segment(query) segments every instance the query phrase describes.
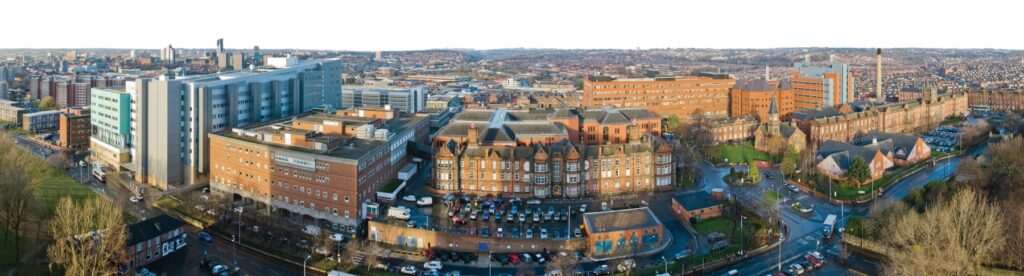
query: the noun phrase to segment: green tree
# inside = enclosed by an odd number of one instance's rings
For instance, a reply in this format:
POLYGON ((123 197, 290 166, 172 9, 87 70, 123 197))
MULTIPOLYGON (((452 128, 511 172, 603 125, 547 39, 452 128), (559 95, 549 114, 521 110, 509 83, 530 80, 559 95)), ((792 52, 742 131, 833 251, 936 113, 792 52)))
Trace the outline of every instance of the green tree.
POLYGON ((678 128, 680 125, 680 121, 679 117, 675 115, 671 115, 671 116, 667 118, 666 123, 667 126, 670 130, 678 128))
POLYGON ((44 110, 48 109, 52 109, 56 106, 54 98, 50 96, 45 96, 47 97, 44 97, 40 100, 38 105, 40 109, 44 109, 44 110))
POLYGON ((760 181, 761 175, 760 175, 758 167, 756 165, 756 161, 750 161, 749 164, 749 171, 747 175, 748 180, 753 184, 759 183, 760 181))
POLYGON ((868 167, 866 163, 863 158, 859 157, 855 157, 851 162, 849 170, 847 174, 849 180, 856 182, 858 186, 870 178, 870 172, 868 167))
POLYGON ((793 175, 798 167, 801 157, 799 153, 792 147, 787 147, 780 165, 781 169, 785 174, 789 175, 793 175))

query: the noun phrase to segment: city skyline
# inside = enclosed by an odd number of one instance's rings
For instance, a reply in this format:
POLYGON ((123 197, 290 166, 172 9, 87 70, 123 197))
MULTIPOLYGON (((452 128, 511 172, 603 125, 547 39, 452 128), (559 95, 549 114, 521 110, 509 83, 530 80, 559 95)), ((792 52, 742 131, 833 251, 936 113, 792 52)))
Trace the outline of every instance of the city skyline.
MULTIPOLYGON (((38 33, 58 33, 70 26, 63 21, 42 22, 30 12, 13 13, 0 19, 0 25, 11 26, 32 22, 34 28, 8 28, 9 37, 34 37, 30 40, 6 39, 0 42, 0 48, 98 48, 157 49, 169 44, 179 48, 214 48, 212 41, 226 37, 226 48, 243 49, 258 45, 265 49, 320 49, 324 50, 387 51, 433 49, 495 49, 518 48, 595 49, 707 48, 748 49, 807 47, 850 48, 973 48, 1024 49, 1024 40, 1004 34, 1001 26, 1013 26, 1013 8, 989 9, 988 1, 966 5, 935 3, 926 6, 915 3, 872 1, 845 4, 798 1, 784 5, 755 1, 668 3, 649 1, 627 5, 605 5, 530 1, 510 3, 479 4, 464 1, 382 4, 367 1, 341 4, 318 4, 326 7, 305 10, 301 13, 285 13, 259 6, 217 2, 179 1, 173 5, 112 1, 102 4, 67 1, 50 10, 55 18, 69 18, 77 29, 102 29, 114 26, 123 33, 132 33, 133 38, 115 43, 109 39, 92 39, 93 32, 70 32, 58 37, 38 37, 38 33), (213 17, 207 20, 195 20, 195 15, 211 11, 231 11, 238 16, 213 17), (154 14, 181 15, 156 24, 146 24, 154 14), (814 19, 822 11, 828 11, 832 16, 814 19), (75 18, 82 14, 93 14, 88 18, 75 18), (458 34, 473 34, 461 40, 458 34)), ((30 11, 47 8, 36 2, 5 3, 12 10, 30 11)), ((300 1, 293 8, 309 7, 300 1)))

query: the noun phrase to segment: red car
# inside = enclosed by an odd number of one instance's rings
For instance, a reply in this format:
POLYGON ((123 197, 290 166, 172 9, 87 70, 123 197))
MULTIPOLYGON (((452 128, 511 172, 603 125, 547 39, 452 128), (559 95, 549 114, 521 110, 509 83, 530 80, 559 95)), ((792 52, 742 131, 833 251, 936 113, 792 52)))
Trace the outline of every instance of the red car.
POLYGON ((509 254, 509 262, 513 265, 517 265, 519 262, 519 257, 515 254, 509 254))

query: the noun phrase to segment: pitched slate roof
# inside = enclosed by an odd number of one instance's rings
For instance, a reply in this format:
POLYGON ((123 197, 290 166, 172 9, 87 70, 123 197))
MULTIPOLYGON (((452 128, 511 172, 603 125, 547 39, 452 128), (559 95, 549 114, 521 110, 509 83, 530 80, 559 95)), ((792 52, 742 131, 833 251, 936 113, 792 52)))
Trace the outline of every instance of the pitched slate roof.
POLYGON ((830 117, 839 115, 843 114, 839 110, 833 107, 826 107, 821 109, 812 109, 797 111, 791 114, 791 118, 803 121, 807 121, 822 118, 830 117))
POLYGON ((887 155, 891 152, 895 158, 906 159, 917 143, 921 138, 910 135, 899 134, 874 131, 867 132, 867 134, 852 142, 853 144, 872 149, 878 150, 887 155))
POLYGON ((820 159, 824 159, 828 157, 832 157, 840 168, 844 169, 848 169, 853 160, 858 157, 862 158, 866 163, 870 163, 874 159, 875 155, 878 151, 847 143, 838 142, 833 140, 828 140, 820 147, 817 153, 817 157, 820 159))
POLYGON ((184 225, 184 222, 165 214, 163 214, 137 223, 126 226, 129 237, 126 244, 130 246, 143 242, 165 233, 170 232, 184 225))

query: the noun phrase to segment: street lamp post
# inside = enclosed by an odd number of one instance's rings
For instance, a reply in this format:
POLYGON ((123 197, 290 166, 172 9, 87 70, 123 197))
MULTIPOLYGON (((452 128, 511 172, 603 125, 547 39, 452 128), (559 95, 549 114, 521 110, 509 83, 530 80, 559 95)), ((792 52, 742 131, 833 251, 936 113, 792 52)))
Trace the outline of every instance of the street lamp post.
POLYGON ((779 218, 778 223, 779 227, 778 231, 780 243, 778 253, 778 262, 777 266, 779 271, 781 272, 782 265, 781 260, 782 247, 781 243, 783 239, 782 223, 781 210, 780 206, 782 198, 781 194, 779 190, 782 186, 776 187, 776 192, 779 196, 777 197, 778 203, 776 207, 778 214, 779 218))
POLYGON ((303 266, 303 276, 306 276, 306 270, 307 262, 311 257, 311 255, 306 255, 308 256, 304 259, 303 266))
POLYGON ((233 246, 233 261, 236 268, 238 268, 237 259, 237 245, 241 243, 240 225, 242 217, 241 218, 242 212, 242 206, 237 209, 238 217, 237 226, 237 232, 235 242, 233 246))
POLYGON ((666 275, 668 273, 667 262, 666 258, 663 256, 665 255, 661 256, 662 259, 664 263, 665 271, 666 275))

